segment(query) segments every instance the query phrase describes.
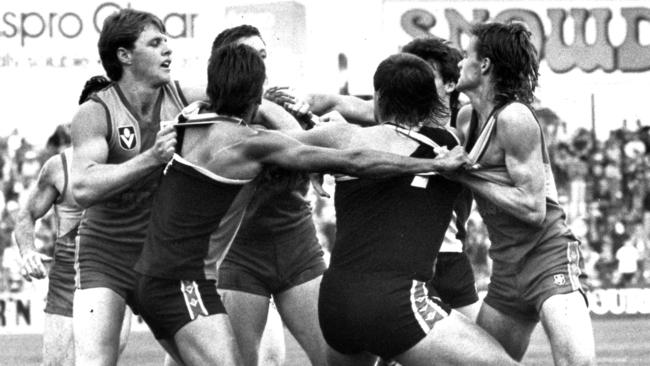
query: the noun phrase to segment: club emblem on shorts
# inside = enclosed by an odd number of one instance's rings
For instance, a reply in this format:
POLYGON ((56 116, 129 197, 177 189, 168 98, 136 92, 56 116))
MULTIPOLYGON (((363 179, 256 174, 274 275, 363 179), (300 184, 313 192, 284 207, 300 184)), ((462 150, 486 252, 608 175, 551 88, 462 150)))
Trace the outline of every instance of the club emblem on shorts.
POLYGON ((558 286, 562 286, 566 284, 566 279, 564 275, 565 274, 557 274, 555 275, 554 276, 554 284, 558 286))
POLYGON ((132 150, 136 145, 137 141, 134 126, 126 126, 118 128, 119 141, 121 147, 127 150, 132 150))

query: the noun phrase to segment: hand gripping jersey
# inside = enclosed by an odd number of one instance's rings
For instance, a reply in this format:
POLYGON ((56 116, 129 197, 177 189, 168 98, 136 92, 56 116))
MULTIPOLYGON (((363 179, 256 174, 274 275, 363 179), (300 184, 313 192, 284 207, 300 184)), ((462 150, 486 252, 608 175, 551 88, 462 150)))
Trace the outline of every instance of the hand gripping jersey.
MULTIPOLYGON (((520 220, 498 207, 488 200, 478 195, 475 196, 479 212, 486 224, 491 242, 490 254, 493 260, 510 263, 516 263, 523 259, 527 253, 548 240, 564 236, 572 240, 576 240, 565 222, 565 214, 558 202, 556 186, 551 169, 549 157, 543 134, 541 132, 541 141, 543 157, 546 198, 546 217, 542 227, 536 227, 520 220)), ((474 164, 472 174, 485 180, 510 185, 512 181, 505 165, 491 166, 482 163, 481 159, 495 133, 497 126, 499 112, 509 104, 507 104, 494 111, 481 131, 476 131, 477 117, 473 112, 471 134, 476 136, 474 145, 468 155, 474 164)), ((526 105, 530 110, 538 124, 540 124, 534 112, 530 106, 526 105)))
MULTIPOLYGON (((460 184, 448 180, 439 175, 419 176, 410 175, 386 179, 354 179, 338 178, 336 183, 335 206, 337 214, 337 238, 331 258, 330 269, 369 273, 376 272, 399 272, 421 281, 428 281, 432 276, 432 263, 439 249, 450 222, 453 208, 461 188, 460 184)), ((451 149, 459 143, 454 134, 446 129, 423 127, 418 132, 399 129, 397 130, 421 143, 411 156, 423 158, 434 158, 436 154, 431 144, 438 145, 451 149)))
MULTIPOLYGON (((173 82, 162 86, 154 107, 153 121, 139 121, 138 115, 124 95, 118 84, 114 83, 93 95, 90 100, 100 103, 106 111, 109 135, 107 139, 109 150, 107 164, 118 164, 129 160, 152 146, 160 126, 160 120, 170 120, 176 117, 184 105, 177 86, 173 82)), ((103 202, 93 205, 87 209, 80 227, 80 234, 82 238, 86 236, 123 244, 122 250, 139 254, 144 239, 151 206, 151 202, 160 174, 160 170, 156 170, 147 177, 134 182, 128 188, 103 202)))

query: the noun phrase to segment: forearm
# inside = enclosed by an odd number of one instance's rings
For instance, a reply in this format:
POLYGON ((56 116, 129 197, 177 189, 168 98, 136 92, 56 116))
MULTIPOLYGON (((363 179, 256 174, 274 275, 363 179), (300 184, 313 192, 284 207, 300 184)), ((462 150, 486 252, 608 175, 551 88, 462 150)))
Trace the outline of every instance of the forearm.
POLYGON ((109 198, 125 190, 132 184, 145 177, 157 168, 162 165, 162 162, 154 157, 149 149, 141 154, 131 159, 119 164, 100 164, 94 163, 74 172, 72 183, 72 192, 75 199, 81 206, 85 208, 109 198))
POLYGON ((545 198, 540 199, 523 188, 515 186, 490 181, 474 176, 466 172, 458 175, 457 180, 469 188, 476 194, 491 202, 511 215, 529 224, 537 226, 541 226, 545 220, 546 212, 545 198))
POLYGON ((371 126, 377 124, 374 114, 374 106, 373 102, 364 100, 357 97, 344 95, 313 94, 307 97, 313 113, 320 115, 333 111, 337 111, 345 118, 352 123, 358 124, 364 126, 371 126))
POLYGON ((403 175, 411 175, 448 170, 444 159, 440 158, 431 159, 415 158, 380 151, 363 149, 356 149, 347 151, 347 157, 344 159, 347 165, 342 173, 354 176, 376 178, 389 177, 403 175))
POLYGON ((27 252, 31 250, 35 251, 36 249, 34 242, 34 237, 35 233, 34 224, 35 221, 28 212, 21 211, 18 215, 16 225, 14 231, 14 236, 18 246, 21 257, 27 252))

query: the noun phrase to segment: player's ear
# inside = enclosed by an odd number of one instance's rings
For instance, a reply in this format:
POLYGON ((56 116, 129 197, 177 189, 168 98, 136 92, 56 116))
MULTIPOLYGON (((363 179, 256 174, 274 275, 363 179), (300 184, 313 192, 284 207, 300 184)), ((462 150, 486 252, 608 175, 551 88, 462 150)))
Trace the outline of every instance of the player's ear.
POLYGON ((486 57, 481 60, 481 72, 484 74, 486 74, 490 72, 491 68, 491 59, 490 59, 486 57))
POLYGON ((117 52, 117 57, 119 61, 123 64, 130 65, 132 62, 132 52, 129 50, 123 47, 119 47, 116 52, 117 52))
POLYGON ((456 83, 454 82, 448 82, 444 83, 444 88, 446 93, 448 94, 452 93, 455 89, 456 87, 456 83))

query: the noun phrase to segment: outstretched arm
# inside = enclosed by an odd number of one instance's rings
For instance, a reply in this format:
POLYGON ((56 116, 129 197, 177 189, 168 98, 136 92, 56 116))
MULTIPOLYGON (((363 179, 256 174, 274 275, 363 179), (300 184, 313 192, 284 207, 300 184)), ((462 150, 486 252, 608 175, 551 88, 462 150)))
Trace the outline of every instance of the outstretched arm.
POLYGON ((38 252, 34 244, 34 228, 36 220, 44 216, 52 206, 59 196, 59 192, 55 186, 55 181, 57 178, 57 171, 62 169, 60 163, 57 164, 58 154, 46 161, 43 167, 36 182, 29 191, 26 199, 22 204, 17 216, 17 221, 14 231, 14 235, 20 252, 23 259, 22 272, 23 276, 27 281, 31 281, 31 277, 39 279, 44 278, 47 274, 44 262, 53 260, 48 256, 38 252))
POLYGON ((500 113, 496 133, 496 142, 503 152, 506 168, 512 180, 512 185, 507 185, 502 182, 490 181, 473 176, 471 172, 467 172, 460 175, 458 180, 483 197, 512 215, 532 225, 541 226, 546 218, 544 166, 542 157, 541 134, 539 126, 528 108, 515 102, 509 106, 500 113))
POLYGON ((320 115, 333 111, 337 111, 353 123, 366 126, 377 124, 374 114, 374 102, 371 100, 365 100, 353 96, 333 94, 308 94, 304 96, 299 96, 295 94, 290 90, 286 88, 271 88, 265 95, 270 100, 279 105, 283 106, 294 115, 299 118, 309 113, 320 115))
POLYGON ((415 174, 456 169, 469 161, 463 149, 459 146, 446 154, 442 154, 434 159, 425 159, 415 158, 369 149, 337 149, 305 145, 294 138, 283 134, 271 131, 261 131, 258 135, 250 139, 244 144, 245 154, 250 158, 265 164, 274 164, 290 170, 295 170, 338 173, 354 176, 377 178, 408 174, 415 174))
POLYGON ((102 106, 94 102, 86 102, 80 108, 72 122, 72 140, 74 149, 72 163, 72 190, 75 200, 84 208, 106 199, 126 189, 133 183, 149 174, 157 167, 167 162, 173 155, 176 142, 176 133, 173 126, 168 126, 158 132, 153 146, 135 157, 120 164, 111 164, 107 163, 109 148, 107 140, 108 133, 107 129, 106 114, 102 106))

